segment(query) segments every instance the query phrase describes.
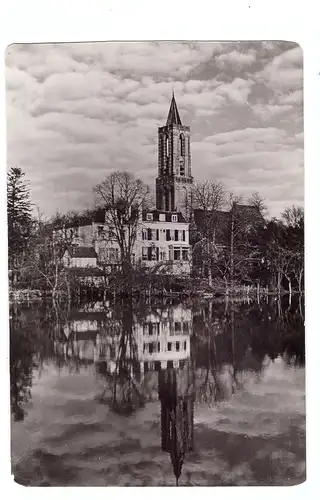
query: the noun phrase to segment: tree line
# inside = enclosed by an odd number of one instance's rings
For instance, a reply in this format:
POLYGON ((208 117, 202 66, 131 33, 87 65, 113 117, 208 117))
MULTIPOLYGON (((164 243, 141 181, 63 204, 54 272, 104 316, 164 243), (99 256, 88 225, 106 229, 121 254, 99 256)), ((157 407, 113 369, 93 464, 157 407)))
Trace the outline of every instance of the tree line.
POLYGON ((112 229, 112 233, 104 234, 103 238, 113 238, 119 249, 119 261, 112 275, 108 277, 108 288, 116 293, 120 290, 132 291, 138 288, 149 291, 166 289, 203 286, 213 289, 221 288, 227 294, 235 294, 241 285, 267 288, 273 292, 304 293, 304 211, 302 207, 293 206, 286 208, 279 218, 267 218, 264 200, 255 192, 248 200, 227 191, 222 183, 211 181, 198 182, 193 185, 190 208, 190 243, 192 247, 192 276, 187 282, 178 278, 170 278, 170 262, 156 264, 152 270, 145 270, 138 258, 134 260, 134 248, 141 222, 139 215, 142 210, 152 207, 152 200, 148 186, 128 172, 113 172, 94 188, 96 207, 79 212, 58 213, 46 220, 39 212, 34 216, 34 207, 31 201, 29 185, 21 168, 12 166, 7 177, 8 247, 9 278, 12 286, 48 290, 54 295, 62 292, 70 295, 77 281, 76 277, 63 266, 63 255, 74 245, 75 229, 83 219, 92 220, 97 207, 105 209, 106 223, 112 229))

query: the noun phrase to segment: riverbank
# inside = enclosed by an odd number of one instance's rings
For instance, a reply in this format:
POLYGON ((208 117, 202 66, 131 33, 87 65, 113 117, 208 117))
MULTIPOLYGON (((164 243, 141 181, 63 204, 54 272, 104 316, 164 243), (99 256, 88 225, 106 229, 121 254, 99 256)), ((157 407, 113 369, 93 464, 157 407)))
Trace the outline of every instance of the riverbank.
MULTIPOLYGON (((185 289, 177 291, 169 290, 164 290, 160 291, 155 289, 146 291, 134 290, 131 294, 127 293, 117 293, 111 290, 89 287, 82 290, 80 294, 76 294, 72 299, 87 299, 94 300, 109 299, 118 299, 131 297, 145 300, 150 298, 169 299, 182 299, 190 298, 213 299, 226 301, 230 299, 234 300, 255 299, 270 296, 279 296, 278 290, 273 290, 242 287, 236 287, 232 292, 228 290, 228 294, 223 288, 216 288, 203 290, 185 289)), ((27 303, 41 301, 51 301, 53 298, 52 291, 48 290, 30 289, 11 289, 9 292, 9 303, 27 303)), ((55 296, 56 300, 61 301, 69 300, 65 292, 58 292, 55 296)), ((282 291, 281 296, 288 295, 288 291, 282 291)), ((293 295, 297 295, 298 293, 293 292, 293 295)))
POLYGON ((20 289, 12 290, 12 288, 9 292, 9 303, 16 303, 31 302, 47 300, 47 299, 52 300, 52 294, 50 291, 46 291, 34 289, 20 289))

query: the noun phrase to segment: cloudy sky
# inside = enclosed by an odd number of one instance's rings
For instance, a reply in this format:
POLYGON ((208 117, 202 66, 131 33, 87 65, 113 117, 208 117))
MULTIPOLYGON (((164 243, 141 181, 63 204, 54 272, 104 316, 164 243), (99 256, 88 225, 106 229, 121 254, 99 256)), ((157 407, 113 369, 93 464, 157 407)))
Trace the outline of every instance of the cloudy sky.
POLYGON ((209 179, 222 181, 229 190, 248 196, 256 190, 266 199, 270 216, 278 216, 286 205, 303 204, 303 107, 302 50, 296 44, 288 42, 154 43, 100 43, 11 45, 6 52, 8 166, 16 165, 24 170, 30 182, 33 201, 45 215, 50 215, 57 210, 64 211, 89 207, 93 203, 92 187, 115 169, 128 169, 153 186, 157 171, 157 127, 164 125, 167 117, 173 85, 182 122, 191 126, 193 175, 197 180, 209 179))

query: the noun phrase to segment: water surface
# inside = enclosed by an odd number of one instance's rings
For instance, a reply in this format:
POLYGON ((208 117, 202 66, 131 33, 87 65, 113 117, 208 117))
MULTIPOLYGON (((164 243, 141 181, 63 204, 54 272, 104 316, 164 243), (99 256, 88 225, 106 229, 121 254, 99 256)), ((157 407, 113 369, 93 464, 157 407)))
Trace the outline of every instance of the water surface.
POLYGON ((305 481, 305 386, 303 309, 301 303, 285 304, 270 300, 259 303, 253 302, 217 303, 206 301, 176 303, 168 302, 146 304, 106 303, 12 307, 10 352, 12 433, 12 467, 15 480, 21 484, 33 486, 162 486, 269 485, 292 485, 305 481))

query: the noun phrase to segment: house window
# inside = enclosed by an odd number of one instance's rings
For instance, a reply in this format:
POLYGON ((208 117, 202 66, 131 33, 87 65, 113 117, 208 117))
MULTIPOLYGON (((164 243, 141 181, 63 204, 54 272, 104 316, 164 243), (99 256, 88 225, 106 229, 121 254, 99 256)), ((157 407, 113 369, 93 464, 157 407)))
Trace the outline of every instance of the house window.
POLYGON ((166 232, 166 241, 171 241, 171 238, 170 229, 167 229, 166 232))
POLYGON ((152 221, 153 219, 153 214, 151 213, 147 213, 147 218, 146 216, 147 221, 152 221))
POLYGON ((169 342, 167 344, 167 350, 170 351, 172 350, 172 344, 173 343, 169 342))
POLYGON ((180 348, 180 342, 176 342, 176 352, 179 352, 180 348))
POLYGON ((164 222, 165 220, 165 214, 161 213, 160 215, 159 213, 159 221, 164 222))
POLYGON ((175 332, 180 333, 181 331, 181 323, 179 322, 175 322, 175 332))
POLYGON ((174 248, 174 261, 176 261, 180 260, 180 248, 174 248))
POLYGON ((142 260, 148 260, 148 247, 142 247, 142 260))
POLYGON ((166 252, 164 248, 161 248, 160 251, 160 260, 166 260, 166 252))
POLYGON ((147 238, 147 230, 148 229, 144 228, 142 230, 142 240, 146 240, 147 238))
POLYGON ((147 230, 148 236, 148 240, 152 240, 152 231, 149 227, 147 230))
POLYGON ((159 335, 159 330, 160 324, 158 323, 153 323, 151 324, 152 328, 152 334, 155 335, 159 335))
POLYGON ((188 322, 184 321, 183 324, 183 332, 184 334, 188 334, 188 322))
POLYGON ((156 248, 152 248, 151 253, 151 260, 153 261, 157 260, 157 255, 156 248))
POLYGON ((112 248, 110 248, 108 252, 107 250, 108 259, 109 257, 110 262, 115 263, 117 261, 118 257, 118 249, 112 248))
POLYGON ((175 241, 179 241, 179 232, 180 231, 176 230, 174 232, 174 237, 175 241))
POLYGON ((184 350, 186 350, 186 349, 187 344, 185 340, 183 347, 184 345, 184 350))
POLYGON ((187 261, 188 261, 188 250, 186 249, 182 249, 182 260, 187 261))
POLYGON ((178 220, 178 216, 176 215, 172 215, 171 218, 172 223, 173 222, 177 222, 178 220))
POLYGON ((185 241, 185 230, 183 230, 182 233, 182 241, 185 241))
POLYGON ((153 229, 149 230, 151 231, 151 238, 148 238, 153 241, 158 241, 159 239, 159 230, 157 229, 153 229))
POLYGON ((148 335, 149 331, 149 325, 148 323, 144 323, 143 328, 143 335, 148 335))

